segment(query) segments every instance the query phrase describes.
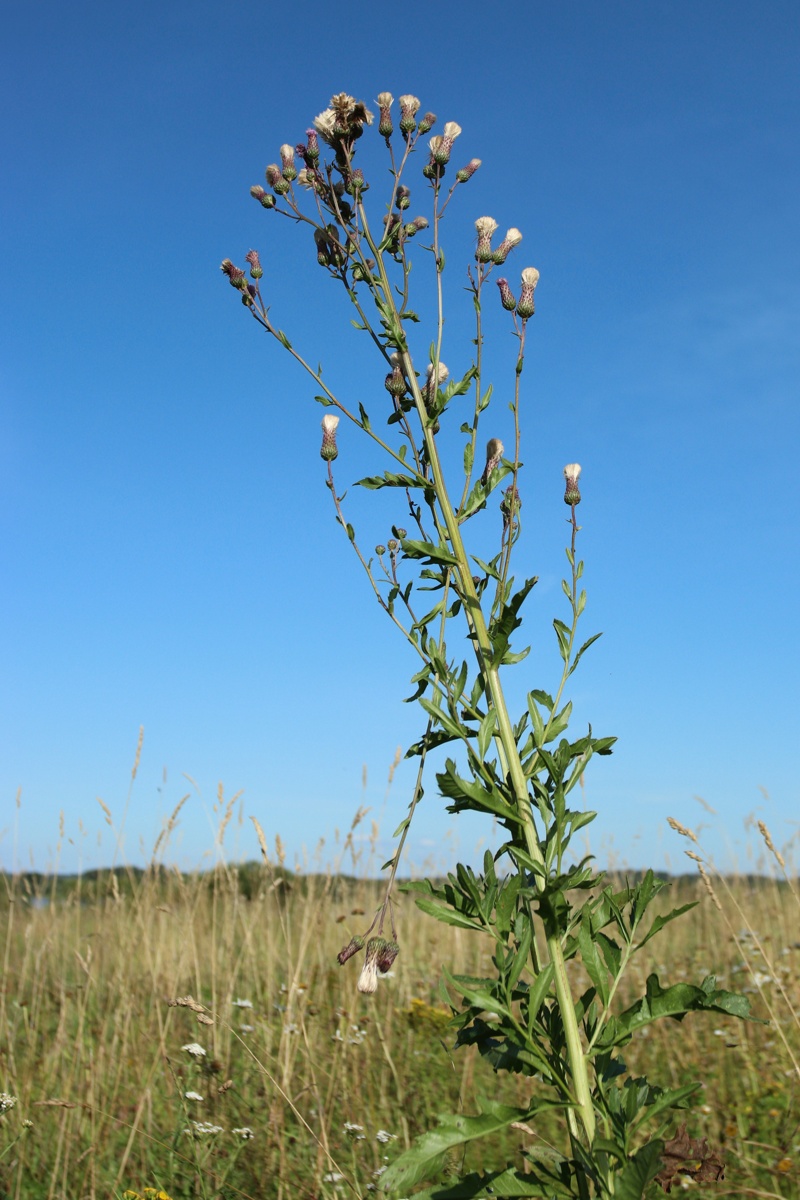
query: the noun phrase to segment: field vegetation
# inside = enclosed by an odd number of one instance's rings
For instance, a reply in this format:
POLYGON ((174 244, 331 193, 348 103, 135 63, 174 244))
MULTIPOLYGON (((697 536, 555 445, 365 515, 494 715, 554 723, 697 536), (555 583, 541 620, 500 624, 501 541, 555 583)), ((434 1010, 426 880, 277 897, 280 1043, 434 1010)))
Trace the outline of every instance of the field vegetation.
MULTIPOLYGON (((384 893, 350 838, 344 844, 349 857, 327 872, 289 872, 271 845, 265 861, 188 874, 158 864, 145 871, 123 868, 76 877, 5 875, 0 903, 4 928, 0 1031, 0 1197, 18 1200, 95 1200, 128 1196, 293 1198, 367 1196, 388 1164, 444 1111, 474 1112, 476 1095, 519 1105, 537 1080, 493 1071, 471 1048, 454 1049, 441 966, 468 974, 486 973, 490 939, 431 920, 402 896, 397 914, 401 954, 372 997, 356 992, 357 968, 337 964, 336 953, 378 908, 384 893)), ((714 973, 722 984, 750 994, 755 1022, 702 1014, 655 1024, 626 1049, 634 1073, 654 1068, 666 1087, 701 1080, 703 1087, 695 1107, 685 1114, 689 1136, 703 1138, 725 1164, 725 1179, 712 1185, 684 1176, 672 1188, 710 1195, 800 1197, 800 909, 794 876, 766 846, 752 876, 687 875, 673 880, 660 911, 694 899, 698 905, 640 954, 618 1001, 640 992, 651 969, 674 982, 714 973)), ((520 1152, 560 1136, 544 1117, 532 1128, 512 1128, 479 1148, 481 1162, 446 1163, 442 1177, 524 1161, 520 1152)))

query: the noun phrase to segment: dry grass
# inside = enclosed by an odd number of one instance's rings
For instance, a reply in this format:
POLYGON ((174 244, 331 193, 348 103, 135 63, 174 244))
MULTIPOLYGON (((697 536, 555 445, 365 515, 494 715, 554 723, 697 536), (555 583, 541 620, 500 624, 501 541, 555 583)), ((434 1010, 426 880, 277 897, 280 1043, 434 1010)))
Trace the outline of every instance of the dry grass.
MULTIPOLYGON (((173 1197, 283 1197, 366 1194, 384 1163, 443 1110, 474 1109, 476 1090, 522 1098, 529 1081, 496 1077, 469 1052, 452 1053, 439 986, 440 964, 475 974, 489 969, 488 942, 420 915, 407 900, 400 905, 401 956, 374 999, 356 993, 357 961, 339 968, 336 950, 368 924, 379 898, 377 884, 332 873, 289 877, 274 858, 258 868, 221 867, 204 875, 184 876, 175 871, 119 872, 79 881, 66 899, 57 880, 5 879, 4 983, 0 999, 0 1088, 18 1101, 0 1120, 0 1197, 98 1200, 150 1185, 173 1197), (194 1042, 206 1052, 199 1056, 184 1048, 194 1042), (36 906, 35 892, 54 901, 36 906)), ((653 969, 668 983, 715 972, 729 988, 750 990, 756 1015, 769 1019, 769 1025, 696 1018, 655 1027, 628 1050, 629 1065, 666 1085, 700 1079, 705 1090, 690 1120, 693 1136, 707 1136, 727 1161, 727 1181, 706 1194, 798 1197, 800 1090, 800 910, 794 880, 764 840, 775 876, 725 881, 709 873, 674 884, 669 905, 694 895, 699 907, 647 946, 648 961, 636 962, 626 989, 631 996, 653 969)), ((529 1136, 519 1130, 490 1152, 505 1162, 529 1136)))

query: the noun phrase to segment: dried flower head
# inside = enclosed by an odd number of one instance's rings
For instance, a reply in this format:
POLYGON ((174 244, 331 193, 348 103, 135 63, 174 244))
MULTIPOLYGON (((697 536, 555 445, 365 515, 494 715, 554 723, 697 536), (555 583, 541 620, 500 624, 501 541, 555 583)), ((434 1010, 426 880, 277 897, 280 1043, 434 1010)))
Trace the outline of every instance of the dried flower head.
POLYGON ((391 107, 394 102, 394 98, 390 92, 383 92, 378 95, 376 102, 379 109, 379 121, 378 130, 381 135, 386 138, 390 137, 393 131, 393 124, 391 116, 391 107))
POLYGON ((335 95, 331 98, 330 107, 315 118, 313 123, 316 130, 329 145, 335 146, 345 140, 359 137, 363 131, 363 125, 372 123, 373 115, 362 102, 344 92, 335 95))
POLYGON ((484 216, 476 220, 475 225, 478 237, 475 257, 478 262, 485 263, 492 261, 492 255, 491 238, 498 228, 497 223, 492 217, 484 216))
POLYGON ((473 157, 465 167, 456 172, 456 178, 458 182, 463 183, 469 180, 482 165, 482 160, 473 157))
POLYGON ((237 267, 228 259, 224 259, 221 264, 221 269, 223 273, 227 275, 232 286, 243 292, 247 286, 244 271, 237 267))
POLYGON ((539 271, 535 268, 530 267, 524 269, 521 274, 521 281, 522 287, 519 301, 517 307, 517 313, 522 319, 527 319, 535 313, 534 292, 540 277, 539 271))
POLYGON ((366 956, 357 985, 358 992, 365 994, 373 994, 377 991, 379 969, 378 964, 378 944, 381 939, 371 938, 367 944, 366 956))
POLYGON ((483 484, 487 483, 492 472, 495 468, 499 466, 504 452, 504 443, 498 438, 492 438, 487 442, 486 453, 486 461, 481 480, 483 484))
POLYGON ((504 263, 511 250, 522 241, 523 235, 517 228, 512 227, 507 232, 501 243, 494 252, 492 257, 494 262, 498 265, 504 263))
POLYGON ((263 278, 263 272, 258 251, 254 250, 250 250, 244 258, 250 265, 250 274, 252 279, 257 280, 263 278))
POLYGON ((416 114, 420 106, 420 100, 413 95, 407 94, 399 97, 399 101, 401 112, 400 128, 406 137, 410 136, 416 127, 416 114))
POLYGON ((336 441, 336 432, 340 418, 334 414, 326 414, 323 418, 321 424, 323 432, 323 438, 320 453, 321 457, 327 461, 334 461, 338 455, 338 449, 336 441))
POLYGON ((566 482, 564 500, 566 504, 575 507, 581 500, 581 496, 578 484, 578 480, 581 473, 581 466, 577 463, 571 463, 564 467, 563 472, 566 482))
POLYGON ((283 178, 291 182, 297 177, 297 172, 294 159, 294 147, 288 144, 285 144, 280 147, 280 153, 282 165, 282 172, 283 178))

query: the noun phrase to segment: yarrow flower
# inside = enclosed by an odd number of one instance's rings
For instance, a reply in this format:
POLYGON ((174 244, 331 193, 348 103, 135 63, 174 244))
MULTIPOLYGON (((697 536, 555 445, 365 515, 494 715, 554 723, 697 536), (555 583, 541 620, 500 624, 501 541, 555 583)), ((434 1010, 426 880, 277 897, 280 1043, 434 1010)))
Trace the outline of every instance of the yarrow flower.
POLYGON ((205 1099, 202 1095, 194 1091, 188 1091, 184 1093, 184 1097, 189 1100, 198 1101, 202 1102, 205 1099))
POLYGON ((202 1046, 195 1042, 193 1043, 186 1044, 180 1047, 194 1057, 199 1059, 206 1056, 206 1051, 202 1046))
POLYGON ((534 293, 540 277, 540 272, 536 268, 530 267, 524 269, 521 274, 521 292, 516 311, 518 316, 524 319, 531 317, 535 313, 534 293))
POLYGON ((4 1092, 0 1092, 0 1113, 4 1113, 14 1107, 17 1103, 17 1097, 4 1092))
POLYGON ((577 463, 571 463, 564 467, 563 472, 566 482, 564 500, 567 505, 574 506, 581 502, 581 496, 578 484, 578 480, 581 473, 581 466, 577 463))
POLYGON ((255 1136, 253 1130, 249 1127, 238 1127, 231 1130, 234 1135, 239 1137, 243 1140, 250 1140, 255 1136))

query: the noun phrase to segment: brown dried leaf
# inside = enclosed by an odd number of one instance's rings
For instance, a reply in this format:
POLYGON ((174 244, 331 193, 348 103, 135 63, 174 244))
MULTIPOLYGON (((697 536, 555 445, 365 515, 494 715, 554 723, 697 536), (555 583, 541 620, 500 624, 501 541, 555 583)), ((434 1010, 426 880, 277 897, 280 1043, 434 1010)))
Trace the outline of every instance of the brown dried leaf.
POLYGON ((654 1179, 669 1194, 677 1176, 687 1176, 696 1182, 719 1181, 724 1179, 724 1165, 717 1152, 709 1150, 706 1138, 696 1139, 689 1138, 685 1122, 678 1130, 675 1137, 665 1143, 662 1155, 663 1168, 654 1179))

